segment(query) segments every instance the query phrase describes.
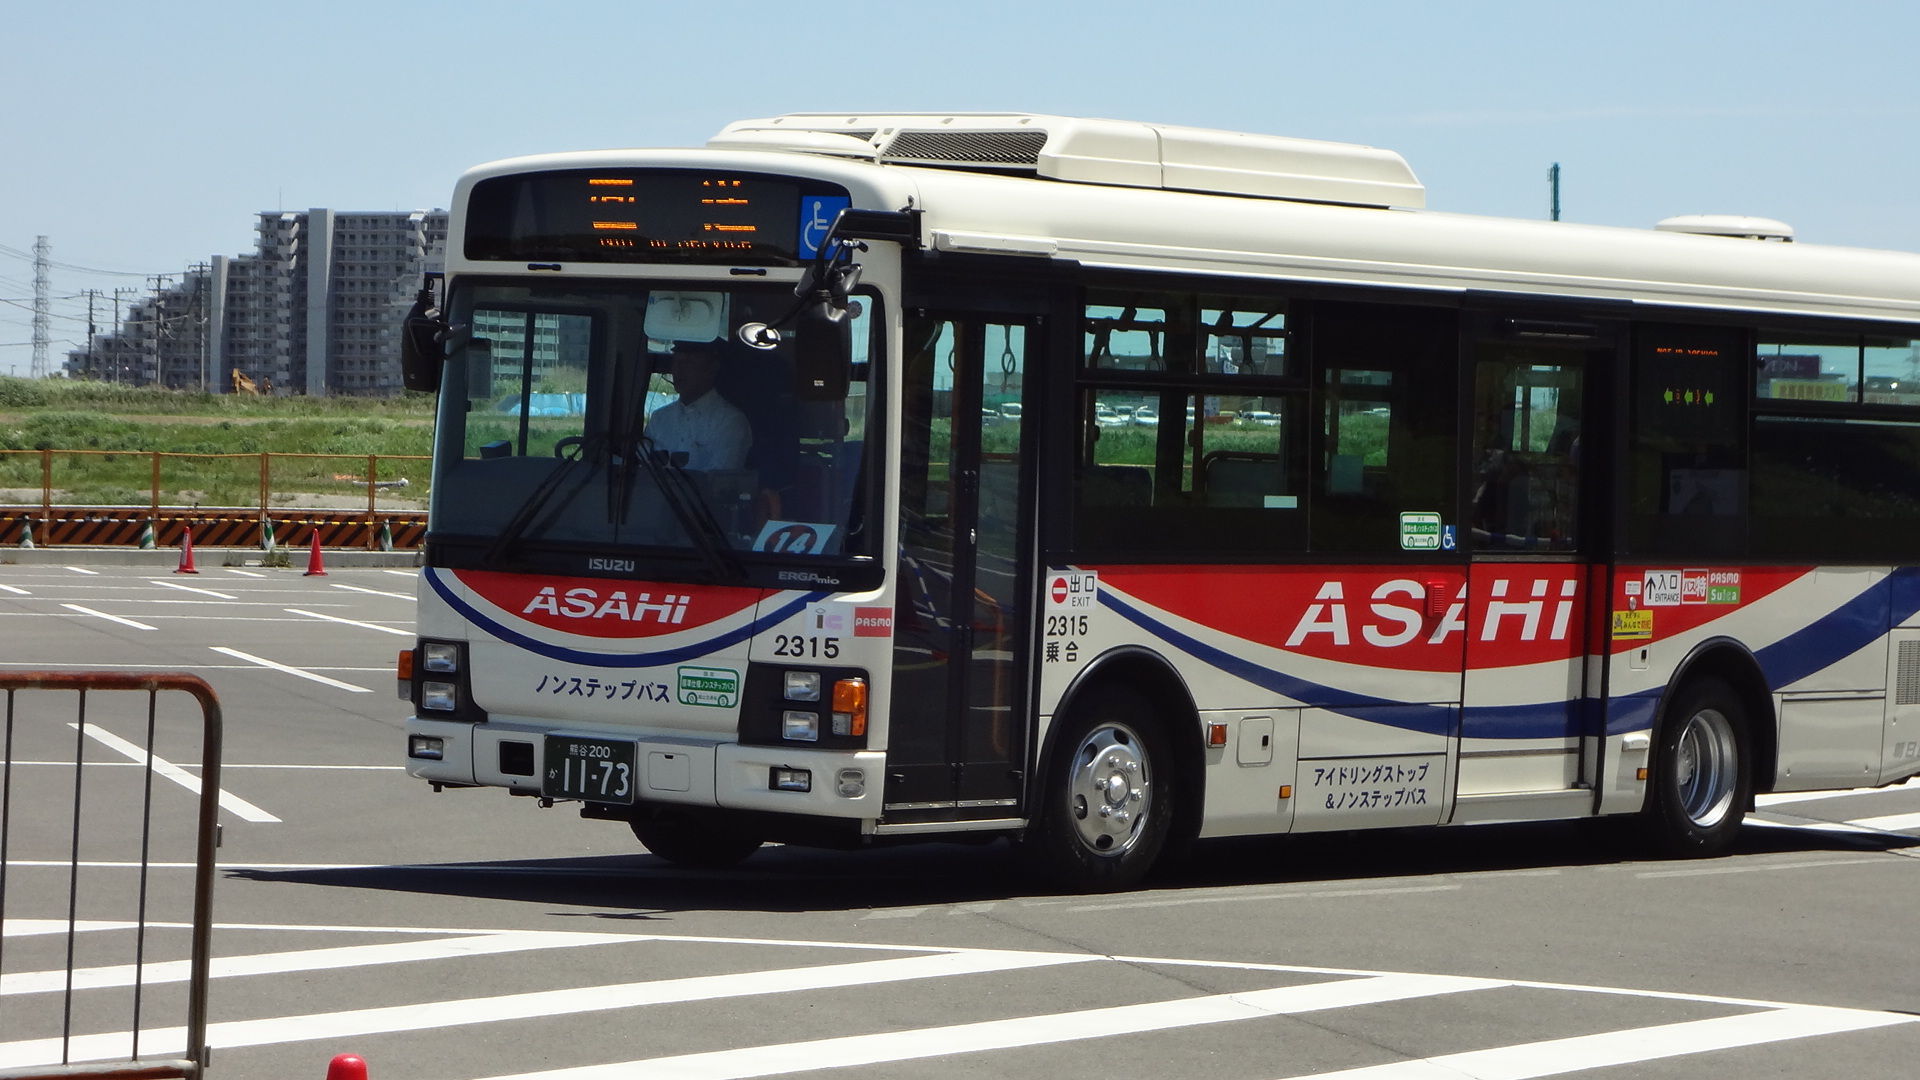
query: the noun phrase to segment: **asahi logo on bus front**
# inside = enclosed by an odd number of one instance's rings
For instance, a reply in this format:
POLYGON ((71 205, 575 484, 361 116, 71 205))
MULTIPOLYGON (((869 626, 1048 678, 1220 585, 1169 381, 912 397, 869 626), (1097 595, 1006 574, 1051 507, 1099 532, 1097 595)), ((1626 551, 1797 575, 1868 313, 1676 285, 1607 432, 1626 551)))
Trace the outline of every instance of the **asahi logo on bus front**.
POLYGON ((552 585, 539 589, 521 611, 522 616, 542 613, 573 619, 615 619, 633 622, 654 622, 664 625, 679 625, 684 620, 690 599, 687 595, 667 593, 655 602, 652 592, 640 592, 630 597, 625 590, 613 590, 603 595, 601 591, 590 587, 576 587, 561 591, 552 585))

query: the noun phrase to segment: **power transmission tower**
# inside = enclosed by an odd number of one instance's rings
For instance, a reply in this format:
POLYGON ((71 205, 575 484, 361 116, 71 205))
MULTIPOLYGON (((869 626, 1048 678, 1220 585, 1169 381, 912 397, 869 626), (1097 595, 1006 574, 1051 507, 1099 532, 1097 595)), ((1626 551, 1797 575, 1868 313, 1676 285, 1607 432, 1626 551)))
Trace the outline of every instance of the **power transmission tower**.
POLYGON ((50 286, 50 249, 48 238, 43 235, 37 237, 34 249, 34 305, 32 315, 32 350, 30 376, 36 379, 46 378, 49 346, 50 286))

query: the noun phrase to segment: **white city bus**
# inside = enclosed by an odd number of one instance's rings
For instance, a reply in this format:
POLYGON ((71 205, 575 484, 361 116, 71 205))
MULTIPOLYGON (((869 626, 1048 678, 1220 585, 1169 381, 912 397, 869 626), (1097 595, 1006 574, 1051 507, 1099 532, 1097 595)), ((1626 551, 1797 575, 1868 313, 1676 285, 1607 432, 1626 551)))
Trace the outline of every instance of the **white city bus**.
POLYGON ((1681 217, 1644 230, 1436 214, 1399 156, 1372 148, 1156 125, 1035 115, 807 114, 730 124, 703 148, 556 154, 477 167, 455 189, 443 290, 424 289, 407 331, 410 384, 441 393, 417 647, 401 656, 410 774, 440 787, 488 786, 630 825, 647 849, 677 863, 731 863, 766 841, 851 846, 913 839, 1005 836, 1070 888, 1122 888, 1192 837, 1633 815, 1671 852, 1724 851, 1757 793, 1890 784, 1920 771, 1920 256, 1797 244, 1778 221, 1681 217))

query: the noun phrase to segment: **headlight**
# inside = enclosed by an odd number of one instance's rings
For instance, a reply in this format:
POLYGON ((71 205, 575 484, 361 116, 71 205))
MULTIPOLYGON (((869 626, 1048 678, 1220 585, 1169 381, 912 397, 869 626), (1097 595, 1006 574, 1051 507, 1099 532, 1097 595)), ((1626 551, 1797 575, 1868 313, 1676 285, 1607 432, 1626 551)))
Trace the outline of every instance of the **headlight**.
POLYGON ((458 706, 456 684, 449 682, 427 681, 422 683, 420 707, 425 710, 453 712, 458 706))
POLYGON ((784 676, 784 697, 786 701, 807 702, 820 701, 821 692, 821 674, 816 671, 785 671, 784 676))
POLYGON ((459 647, 456 643, 438 642, 425 642, 422 646, 422 662, 425 672, 449 673, 458 671, 459 647))
POLYGON ((819 738, 819 714, 805 711, 788 710, 783 713, 782 722, 782 738, 791 741, 800 741, 817 742, 819 738))

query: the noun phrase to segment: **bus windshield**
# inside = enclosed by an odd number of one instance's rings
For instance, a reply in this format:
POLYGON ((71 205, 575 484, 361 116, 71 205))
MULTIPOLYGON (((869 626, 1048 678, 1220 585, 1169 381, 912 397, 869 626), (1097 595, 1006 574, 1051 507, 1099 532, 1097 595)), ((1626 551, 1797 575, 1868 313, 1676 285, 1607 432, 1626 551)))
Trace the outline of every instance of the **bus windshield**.
POLYGON ((720 288, 598 282, 459 283, 448 300, 452 328, 436 434, 438 468, 430 511, 434 538, 480 550, 483 564, 505 565, 534 551, 619 549, 632 557, 691 554, 735 575, 743 558, 827 559, 870 554, 862 529, 865 450, 868 444, 871 296, 856 297, 851 310, 854 340, 852 377, 844 400, 799 400, 794 393, 794 332, 770 348, 741 343, 741 325, 778 323, 794 302, 790 288, 773 285, 720 288))

